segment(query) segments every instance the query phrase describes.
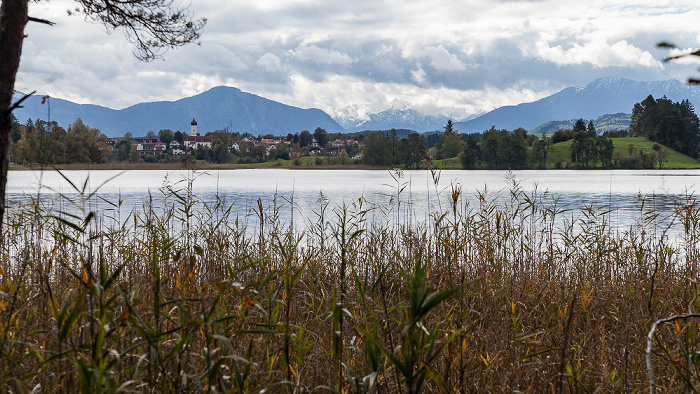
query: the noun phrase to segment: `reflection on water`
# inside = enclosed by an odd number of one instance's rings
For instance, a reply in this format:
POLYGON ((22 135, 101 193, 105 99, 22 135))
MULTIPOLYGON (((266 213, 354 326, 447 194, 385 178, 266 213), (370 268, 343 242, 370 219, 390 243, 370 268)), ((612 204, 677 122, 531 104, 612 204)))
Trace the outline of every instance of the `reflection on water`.
POLYGON ((600 171, 515 171, 510 174, 504 171, 468 171, 446 170, 436 174, 424 171, 309 170, 257 169, 201 172, 140 170, 136 171, 64 171, 65 179, 55 171, 10 171, 7 190, 8 200, 16 206, 32 197, 40 199, 51 209, 58 211, 75 211, 81 204, 86 210, 102 212, 117 221, 124 220, 132 210, 142 209, 145 200, 151 201, 157 212, 178 203, 173 194, 163 193, 165 186, 185 194, 189 183, 194 196, 211 207, 216 204, 233 205, 234 216, 244 224, 255 224, 258 219, 254 213, 259 199, 269 216, 277 206, 280 219, 287 224, 294 222, 296 227, 303 227, 302 223, 316 220, 322 205, 328 202, 329 214, 334 207, 364 199, 366 206, 375 208, 367 217, 383 225, 388 221, 403 224, 429 223, 436 213, 450 211, 452 190, 461 190, 458 206, 461 212, 478 209, 483 200, 480 196, 503 205, 513 204, 513 192, 521 192, 520 202, 534 199, 546 206, 552 206, 565 211, 560 217, 572 221, 586 220, 583 211, 610 212, 605 218, 613 230, 624 231, 646 220, 652 229, 661 232, 670 227, 675 235, 682 231, 676 216, 677 209, 689 203, 700 181, 700 170, 600 171), (96 193, 82 202, 76 189, 96 193))

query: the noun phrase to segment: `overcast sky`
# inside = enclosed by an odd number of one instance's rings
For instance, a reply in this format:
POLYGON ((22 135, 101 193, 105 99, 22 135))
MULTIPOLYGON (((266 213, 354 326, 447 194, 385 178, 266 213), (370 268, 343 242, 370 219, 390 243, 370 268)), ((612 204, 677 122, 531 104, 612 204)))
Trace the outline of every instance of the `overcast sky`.
POLYGON ((132 56, 133 48, 119 31, 108 34, 102 26, 85 21, 82 16, 67 16, 66 10, 78 4, 70 0, 51 0, 30 4, 30 15, 55 21, 54 27, 32 23, 28 27, 16 89, 120 109, 144 101, 175 100, 203 92, 215 86, 230 86, 293 106, 319 108, 334 116, 344 113, 359 115, 386 110, 396 98, 430 114, 445 114, 458 118, 503 106, 536 100, 570 86, 582 86, 599 77, 616 75, 635 80, 658 80, 700 77, 697 64, 660 62, 668 52, 655 48, 659 41, 670 41, 682 48, 700 47, 700 9, 696 1, 469 0, 344 0, 191 0, 189 8, 195 17, 208 18, 199 45, 191 45, 166 52, 164 59, 142 64, 132 56))

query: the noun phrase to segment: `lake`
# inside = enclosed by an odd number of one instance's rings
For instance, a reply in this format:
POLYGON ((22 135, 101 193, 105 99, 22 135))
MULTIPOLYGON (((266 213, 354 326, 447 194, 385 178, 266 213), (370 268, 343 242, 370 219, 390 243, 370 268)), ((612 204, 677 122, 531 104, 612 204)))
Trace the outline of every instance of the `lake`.
POLYGON ((556 204, 559 208, 571 210, 570 217, 577 221, 581 210, 591 208, 600 211, 610 208, 614 211, 606 218, 613 229, 624 230, 641 220, 643 211, 653 209, 659 214, 653 225, 663 228, 674 221, 674 212, 679 205, 684 205, 700 186, 700 170, 602 170, 580 171, 576 170, 524 171, 473 171, 445 170, 435 173, 429 171, 331 170, 257 169, 200 172, 151 170, 113 171, 63 171, 67 180, 55 171, 10 171, 8 179, 7 196, 11 206, 28 201, 31 196, 37 197, 51 209, 64 211, 75 209, 66 199, 80 200, 80 195, 68 180, 79 189, 98 193, 83 202, 86 210, 107 211, 116 220, 124 219, 132 209, 141 209, 145 200, 151 200, 157 209, 175 203, 173 196, 166 197, 161 191, 165 186, 184 191, 190 179, 193 193, 200 201, 211 205, 217 202, 233 205, 234 216, 246 223, 253 223, 257 217, 254 213, 260 199, 266 214, 271 214, 275 206, 279 207, 278 214, 285 224, 294 221, 296 227, 305 222, 315 221, 322 205, 328 203, 328 215, 336 207, 364 198, 366 207, 377 207, 367 215, 369 220, 381 223, 426 223, 437 212, 450 210, 450 197, 453 187, 462 190, 458 208, 464 210, 478 208, 480 193, 500 204, 510 204, 511 190, 516 188, 546 204, 556 204), (122 201, 118 210, 108 203, 116 204, 122 201))

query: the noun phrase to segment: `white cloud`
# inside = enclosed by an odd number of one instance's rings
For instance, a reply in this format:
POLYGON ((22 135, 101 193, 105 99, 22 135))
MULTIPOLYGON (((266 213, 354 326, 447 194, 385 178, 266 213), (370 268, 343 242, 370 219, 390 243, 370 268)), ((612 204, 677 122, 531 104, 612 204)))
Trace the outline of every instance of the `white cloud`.
POLYGON ((600 76, 630 74, 636 79, 685 79, 694 72, 683 61, 660 67, 666 51, 654 48, 658 41, 671 41, 685 48, 700 46, 700 11, 695 0, 677 0, 660 4, 633 0, 610 0, 470 1, 435 0, 428 2, 389 0, 356 0, 350 3, 319 0, 262 0, 251 3, 198 0, 189 7, 195 16, 210 19, 201 36, 201 46, 191 45, 166 52, 165 60, 142 64, 132 57, 133 48, 118 31, 108 36, 100 25, 85 22, 81 16, 67 17, 64 11, 76 5, 73 0, 30 3, 31 14, 58 22, 52 27, 30 23, 17 84, 18 90, 42 90, 56 97, 119 108, 154 99, 173 100, 224 84, 299 107, 318 107, 330 113, 351 107, 360 113, 385 109, 391 98, 398 98, 435 113, 470 113, 538 98, 567 86, 583 85, 600 76))
POLYGON ((318 64, 325 64, 329 65, 333 64, 344 65, 349 65, 358 61, 357 59, 354 59, 348 55, 335 50, 321 48, 315 45, 306 45, 302 44, 290 52, 292 56, 301 61, 306 62, 312 62, 318 64))
POLYGON ((676 48, 672 48, 668 53, 668 57, 674 58, 672 61, 675 63, 688 65, 692 64, 694 65, 700 63, 700 57, 696 55, 691 55, 689 54, 697 52, 698 48, 688 48, 684 49, 676 48))
POLYGON ((420 84, 424 84, 428 82, 428 77, 422 66, 423 65, 418 64, 416 70, 411 71, 411 79, 417 83, 420 84))
POLYGON ((283 70, 283 67, 280 58, 274 54, 268 53, 259 58, 257 64, 264 69, 271 72, 278 72, 283 70))
POLYGON ((294 89, 281 94, 266 91, 266 96, 283 103, 296 102, 303 108, 318 108, 333 116, 343 116, 367 119, 369 114, 379 112, 388 108, 393 100, 410 102, 411 106, 429 114, 453 116, 457 119, 469 115, 483 113, 503 105, 510 105, 537 100, 558 90, 540 86, 535 83, 525 83, 505 89, 491 87, 486 89, 461 90, 444 87, 423 87, 408 83, 377 83, 371 80, 347 76, 330 75, 323 80, 315 81, 300 75, 292 75, 290 79, 294 89))
POLYGON ((632 67, 636 66, 653 67, 661 67, 661 63, 655 59, 653 55, 647 51, 642 50, 623 40, 611 44, 602 38, 582 44, 574 43, 567 49, 560 45, 551 46, 547 41, 540 41, 535 44, 536 54, 540 59, 554 63, 559 66, 571 65, 575 65, 587 63, 597 67, 632 67))
POLYGON ((467 68, 466 64, 461 61, 455 54, 451 54, 442 44, 436 47, 429 47, 424 50, 424 55, 431 60, 431 66, 438 70, 445 71, 459 71, 466 70, 467 68))

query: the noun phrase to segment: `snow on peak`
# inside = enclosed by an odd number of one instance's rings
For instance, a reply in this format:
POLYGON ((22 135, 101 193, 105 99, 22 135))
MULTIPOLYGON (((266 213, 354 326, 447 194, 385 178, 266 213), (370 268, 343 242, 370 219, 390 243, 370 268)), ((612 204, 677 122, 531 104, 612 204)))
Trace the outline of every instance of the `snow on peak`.
POLYGON ((410 103, 397 99, 399 98, 395 98, 391 101, 390 105, 391 105, 390 109, 392 110, 399 111, 405 111, 409 109, 410 107, 410 103))

